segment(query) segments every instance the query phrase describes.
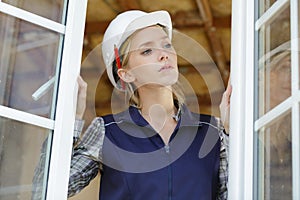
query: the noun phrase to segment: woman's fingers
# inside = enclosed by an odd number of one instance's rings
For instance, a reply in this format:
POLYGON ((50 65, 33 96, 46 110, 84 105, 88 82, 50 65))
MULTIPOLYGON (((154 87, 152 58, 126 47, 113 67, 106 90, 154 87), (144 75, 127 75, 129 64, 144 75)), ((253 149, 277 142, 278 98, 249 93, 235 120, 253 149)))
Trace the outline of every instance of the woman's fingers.
POLYGON ((221 120, 224 126, 226 132, 229 133, 229 128, 230 106, 230 99, 232 91, 232 86, 229 80, 229 83, 224 93, 223 94, 221 102, 219 108, 220 108, 221 120))
POLYGON ((83 80, 81 76, 78 76, 77 80, 78 84, 78 90, 77 101, 76 118, 78 119, 82 119, 83 115, 85 111, 86 105, 86 99, 87 87, 87 83, 83 80))

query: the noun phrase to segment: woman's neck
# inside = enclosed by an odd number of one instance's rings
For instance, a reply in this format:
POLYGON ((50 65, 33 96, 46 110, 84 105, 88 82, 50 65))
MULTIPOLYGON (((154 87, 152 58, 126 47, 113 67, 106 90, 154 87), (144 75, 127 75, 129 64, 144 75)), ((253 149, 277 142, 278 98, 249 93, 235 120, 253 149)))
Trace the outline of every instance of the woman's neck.
POLYGON ((140 88, 138 92, 139 92, 140 101, 141 109, 142 114, 146 114, 146 115, 151 113, 155 115, 165 113, 163 114, 171 115, 175 114, 175 109, 173 95, 171 88, 163 87, 159 88, 140 88))
POLYGON ((170 138, 176 126, 177 122, 174 118, 175 113, 177 112, 174 103, 172 91, 170 88, 163 88, 155 89, 151 90, 151 88, 143 88, 138 91, 139 93, 141 109, 141 113, 142 115, 154 129, 154 130, 158 132, 165 144, 168 144, 170 138))

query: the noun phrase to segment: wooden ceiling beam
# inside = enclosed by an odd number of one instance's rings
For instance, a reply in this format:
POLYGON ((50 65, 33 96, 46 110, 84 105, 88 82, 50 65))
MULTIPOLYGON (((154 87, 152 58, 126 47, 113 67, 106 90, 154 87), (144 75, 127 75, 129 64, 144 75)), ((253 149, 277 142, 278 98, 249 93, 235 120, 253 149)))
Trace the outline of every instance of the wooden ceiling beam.
MULTIPOLYGON (((184 11, 180 11, 171 16, 173 23, 174 28, 179 28, 177 29, 184 28, 199 28, 204 27, 205 24, 203 20, 199 17, 199 13, 195 11, 196 12, 184 11)), ((86 24, 85 29, 85 33, 88 34, 103 34, 107 27, 110 21, 87 21, 86 24)), ((213 27, 220 28, 230 28, 231 26, 231 16, 227 16, 225 17, 220 17, 214 18, 213 23, 213 27)))
POLYGON ((197 28, 206 26, 204 25, 206 24, 210 24, 210 26, 213 26, 219 28, 231 28, 231 16, 229 16, 215 17, 207 22, 206 22, 200 17, 199 16, 199 12, 197 11, 179 11, 177 12, 171 16, 173 24, 173 26, 176 28, 180 28, 195 27, 197 28))
POLYGON ((118 3, 122 11, 131 10, 140 10, 141 7, 140 6, 139 2, 136 0, 117 0, 118 3))
POLYGON ((231 14, 230 16, 220 17, 214 17, 212 24, 212 26, 213 26, 219 29, 220 28, 226 28, 231 29, 231 14))
POLYGON ((104 34, 104 33, 110 22, 111 21, 87 21, 85 24, 85 34, 104 34))
POLYGON ((211 45, 214 58, 220 71, 224 83, 226 86, 229 76, 229 68, 226 63, 226 60, 223 48, 220 40, 216 32, 216 27, 213 25, 214 23, 213 15, 212 14, 208 0, 196 0, 196 1, 198 8, 201 17, 204 22, 204 28, 205 30, 211 45))
POLYGON ((196 0, 197 5, 198 7, 199 13, 201 17, 205 24, 205 26, 209 26, 208 27, 212 26, 213 22, 213 17, 210 7, 209 2, 206 0, 196 0))
POLYGON ((176 28, 193 27, 200 27, 204 26, 204 21, 200 18, 198 13, 197 12, 183 11, 179 11, 170 17, 172 18, 173 26, 176 28))

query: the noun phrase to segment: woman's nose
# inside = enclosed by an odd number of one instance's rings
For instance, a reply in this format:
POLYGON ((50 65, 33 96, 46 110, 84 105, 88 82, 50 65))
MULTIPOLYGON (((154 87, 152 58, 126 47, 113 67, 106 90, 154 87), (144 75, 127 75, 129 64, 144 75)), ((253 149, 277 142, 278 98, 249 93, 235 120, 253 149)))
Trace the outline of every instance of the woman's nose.
POLYGON ((160 54, 159 57, 160 55, 159 59, 160 61, 164 61, 169 59, 169 57, 168 52, 164 50, 160 50, 160 54))

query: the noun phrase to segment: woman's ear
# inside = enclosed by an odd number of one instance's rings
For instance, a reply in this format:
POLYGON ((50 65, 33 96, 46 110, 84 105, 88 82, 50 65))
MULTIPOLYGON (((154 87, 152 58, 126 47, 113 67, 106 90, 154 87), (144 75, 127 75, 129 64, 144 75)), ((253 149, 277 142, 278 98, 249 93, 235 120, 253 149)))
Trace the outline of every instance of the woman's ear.
POLYGON ((135 79, 135 78, 128 70, 121 68, 123 69, 118 69, 118 70, 117 72, 119 77, 125 82, 130 83, 134 81, 135 79))

